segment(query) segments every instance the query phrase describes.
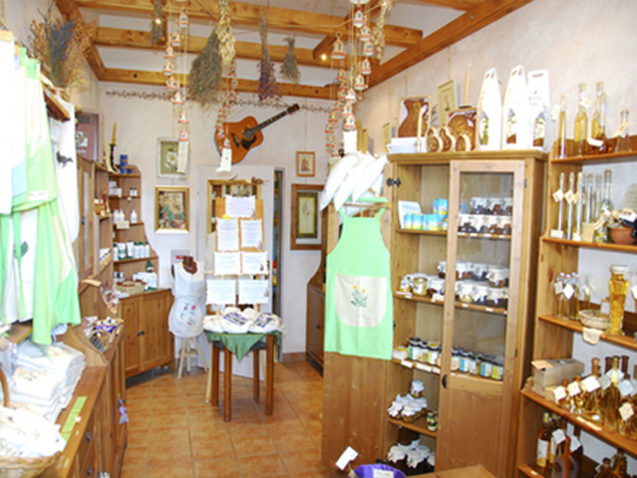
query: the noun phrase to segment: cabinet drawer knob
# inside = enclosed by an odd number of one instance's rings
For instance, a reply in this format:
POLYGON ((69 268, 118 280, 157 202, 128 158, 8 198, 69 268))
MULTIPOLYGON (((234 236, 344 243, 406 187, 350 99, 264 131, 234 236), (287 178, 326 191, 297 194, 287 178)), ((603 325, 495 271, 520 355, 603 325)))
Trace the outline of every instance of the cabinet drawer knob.
POLYGON ((86 441, 89 442, 91 441, 92 437, 92 436, 91 432, 87 431, 86 434, 86 441))
POLYGON ((145 335, 145 331, 142 330, 137 332, 137 336, 140 336, 145 335))
POLYGON ((387 179, 386 183, 388 187, 393 187, 391 186, 395 185, 400 188, 401 182, 400 178, 394 179, 390 177, 390 178, 387 179))
POLYGON ((92 468, 90 464, 87 468, 87 476, 92 476, 92 468))

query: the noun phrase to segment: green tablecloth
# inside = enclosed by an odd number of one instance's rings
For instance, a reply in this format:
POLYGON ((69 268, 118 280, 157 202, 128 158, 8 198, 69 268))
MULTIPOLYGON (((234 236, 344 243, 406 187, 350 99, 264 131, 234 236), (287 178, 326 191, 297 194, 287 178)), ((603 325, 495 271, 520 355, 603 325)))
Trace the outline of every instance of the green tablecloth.
POLYGON ((236 356, 238 360, 242 359, 258 341, 270 334, 274 335, 276 340, 276 344, 279 348, 281 345, 281 333, 277 331, 266 334, 249 333, 243 334, 221 333, 216 333, 208 331, 205 331, 209 341, 220 341, 236 356))

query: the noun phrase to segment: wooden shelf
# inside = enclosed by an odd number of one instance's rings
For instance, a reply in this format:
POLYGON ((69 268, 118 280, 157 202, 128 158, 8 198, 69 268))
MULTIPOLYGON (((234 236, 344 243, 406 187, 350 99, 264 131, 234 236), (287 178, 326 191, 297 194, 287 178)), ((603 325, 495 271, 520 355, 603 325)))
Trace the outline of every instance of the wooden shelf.
MULTIPOLYGON (((579 322, 573 320, 544 315, 539 315, 538 319, 555 325, 581 334, 584 328, 579 322)), ((627 336, 611 335, 603 332, 600 337, 601 340, 635 350, 637 350, 637 342, 632 336, 627 336)))
POLYGON ((541 478, 544 476, 543 475, 534 470, 531 466, 527 465, 520 465, 517 470, 526 476, 533 478, 541 478))
POLYGON ((620 162, 631 162, 637 160, 637 151, 630 151, 632 152, 608 153, 593 155, 575 156, 564 158, 557 158, 549 160, 551 164, 582 164, 580 165, 590 164, 607 163, 611 162, 615 163, 620 162))
POLYGON ((109 172, 106 166, 98 163, 95 163, 95 167, 96 171, 104 172, 105 173, 109 173, 109 172))
POLYGON ((422 417, 416 420, 412 423, 408 423, 402 420, 392 418, 388 416, 388 422, 394 425, 399 426, 437 439, 437 432, 428 430, 427 426, 426 417, 422 417))
POLYGON ((114 263, 117 264, 131 263, 143 261, 150 261, 158 259, 158 255, 154 255, 150 256, 141 258, 129 258, 121 260, 115 260, 114 263))
MULTIPOLYGON (((501 308, 456 302, 454 307, 461 309, 465 309, 500 315, 507 315, 507 309, 501 308)), ((400 299, 413 301, 425 303, 442 306, 444 305, 444 301, 435 301, 428 297, 419 296, 408 293, 395 292, 393 297, 400 299)))
POLYGON ((124 200, 139 199, 142 197, 140 196, 118 196, 114 195, 112 196, 108 196, 109 200, 124 200))
POLYGON ((101 221, 106 220, 111 218, 113 216, 110 213, 109 214, 103 215, 96 214, 96 216, 100 222, 101 221))
POLYGON ((440 367, 432 365, 421 362, 408 359, 403 360, 392 358, 391 362, 409 369, 414 369, 419 370, 423 372, 428 373, 435 375, 440 375, 440 367))
POLYGON ((521 395, 538 404, 544 408, 565 418, 572 423, 580 427, 584 430, 614 446, 624 450, 632 455, 637 457, 637 441, 629 439, 615 431, 606 428, 561 408, 557 404, 546 399, 535 392, 522 390, 521 395))
POLYGON ((32 331, 32 323, 30 320, 29 322, 19 323, 14 323, 8 331, 6 338, 9 341, 13 343, 18 344, 28 337, 32 331))
MULTIPOLYGON (((118 173, 110 173, 111 176, 115 178, 141 178, 141 174, 139 173, 124 174, 118 173)), ((132 165, 128 165, 127 167, 133 167, 132 165)))
POLYGON ((545 161, 547 156, 542 151, 534 149, 526 150, 508 150, 486 151, 452 152, 418 153, 389 154, 388 159, 393 163, 397 163, 405 166, 414 165, 412 166, 444 165, 448 164, 453 160, 474 161, 497 160, 511 160, 532 158, 545 161))
POLYGON ((543 242, 567 246, 588 248, 620 252, 637 253, 637 245, 625 245, 610 243, 596 243, 563 239, 559 239, 546 236, 541 238, 543 242))
POLYGON ((110 252, 106 258, 101 261, 100 262, 98 266, 98 270, 96 275, 99 275, 113 263, 112 252, 110 252))
MULTIPOLYGON (((488 239, 501 240, 511 240, 511 235, 500 234, 480 233, 474 233, 458 232, 457 237, 472 238, 488 239)), ((406 229, 402 228, 397 231, 402 234, 424 235, 429 236, 440 236, 447 237, 447 231, 434 231, 411 229, 406 229)))

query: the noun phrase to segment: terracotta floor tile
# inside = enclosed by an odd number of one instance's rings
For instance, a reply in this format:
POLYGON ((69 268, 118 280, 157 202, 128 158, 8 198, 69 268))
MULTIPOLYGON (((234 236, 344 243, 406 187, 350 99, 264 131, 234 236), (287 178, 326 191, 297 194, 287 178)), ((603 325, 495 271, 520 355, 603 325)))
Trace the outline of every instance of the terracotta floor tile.
POLYGON ((319 449, 313 447, 313 449, 297 451, 285 452, 280 453, 281 458, 288 473, 295 475, 304 473, 308 471, 326 471, 326 469, 321 463, 321 454, 319 449))
POLYGON ((190 446, 189 439, 185 442, 181 443, 171 442, 167 442, 155 444, 151 444, 149 448, 148 463, 153 465, 157 464, 180 463, 188 463, 191 461, 190 446))
POLYGON ((191 478, 193 475, 193 468, 192 463, 175 463, 177 464, 161 465, 152 465, 148 467, 148 476, 154 478, 191 478))
POLYGON ((187 427, 188 423, 187 415, 184 408, 184 411, 174 410, 160 410, 152 412, 151 416, 150 425, 153 428, 180 427, 187 427))
POLYGON ((246 456, 257 455, 265 455, 273 453, 276 451, 272 440, 269 435, 259 436, 244 436, 236 437, 231 435, 232 442, 236 454, 240 461, 246 456))
POLYGON ((189 427, 189 430, 191 441, 200 440, 211 440, 219 438, 231 439, 224 422, 219 425, 207 426, 201 424, 189 427))
POLYGON ((145 446, 145 447, 149 445, 149 433, 147 428, 140 428, 138 429, 131 429, 127 430, 127 443, 128 447, 136 447, 145 446))
POLYGON ((133 398, 127 397, 127 401, 126 405, 129 412, 138 411, 150 410, 151 406, 151 399, 150 394, 149 396, 145 396, 137 398, 133 398))
POLYGON ((276 448, 280 453, 292 451, 310 450, 316 448, 316 444, 309 434, 303 430, 293 432, 277 434, 273 434, 272 437, 276 448))
POLYGON ((136 413, 129 413, 129 422, 127 426, 128 430, 141 429, 148 429, 150 422, 150 412, 136 413))
POLYGON ((235 458, 221 458, 216 460, 196 461, 194 463, 195 478, 237 478, 239 475, 239 465, 235 458))
POLYGON ((151 411, 162 410, 176 410, 185 411, 186 407, 186 402, 184 396, 177 397, 173 397, 169 396, 165 397, 153 397, 151 407, 151 411))
POLYGON ((163 428, 159 427, 157 428, 152 428, 150 432, 150 445, 155 445, 161 443, 173 442, 184 443, 189 440, 189 433, 187 427, 169 427, 163 428))
POLYGON ((129 445, 126 449, 124 456, 123 465, 124 467, 145 466, 147 462, 148 448, 147 446, 137 447, 131 446, 129 445))
POLYGON ((278 455, 275 454, 245 457, 239 460, 239 465, 242 478, 261 478, 267 476, 285 475, 287 473, 278 455))
POLYGON ((147 478, 147 465, 142 466, 136 466, 132 467, 124 466, 120 475, 120 478, 147 478))
POLYGON ((235 458, 235 452, 233 448, 232 443, 229 437, 219 436, 215 437, 203 439, 196 438, 191 441, 191 446, 192 456, 194 460, 207 460, 221 458, 235 458))
POLYGON ((256 436, 268 435, 268 428, 259 420, 253 419, 249 420, 234 419, 227 423, 228 430, 233 438, 235 437, 256 436))

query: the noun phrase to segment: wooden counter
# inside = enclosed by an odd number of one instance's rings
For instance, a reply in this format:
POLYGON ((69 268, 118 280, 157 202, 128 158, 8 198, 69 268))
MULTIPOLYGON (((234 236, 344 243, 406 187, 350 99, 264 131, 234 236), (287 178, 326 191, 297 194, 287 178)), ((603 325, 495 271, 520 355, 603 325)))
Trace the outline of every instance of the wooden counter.
POLYGON ((424 477, 425 478, 494 478, 494 476, 481 465, 475 465, 456 469, 417 475, 413 475, 412 478, 424 477))

